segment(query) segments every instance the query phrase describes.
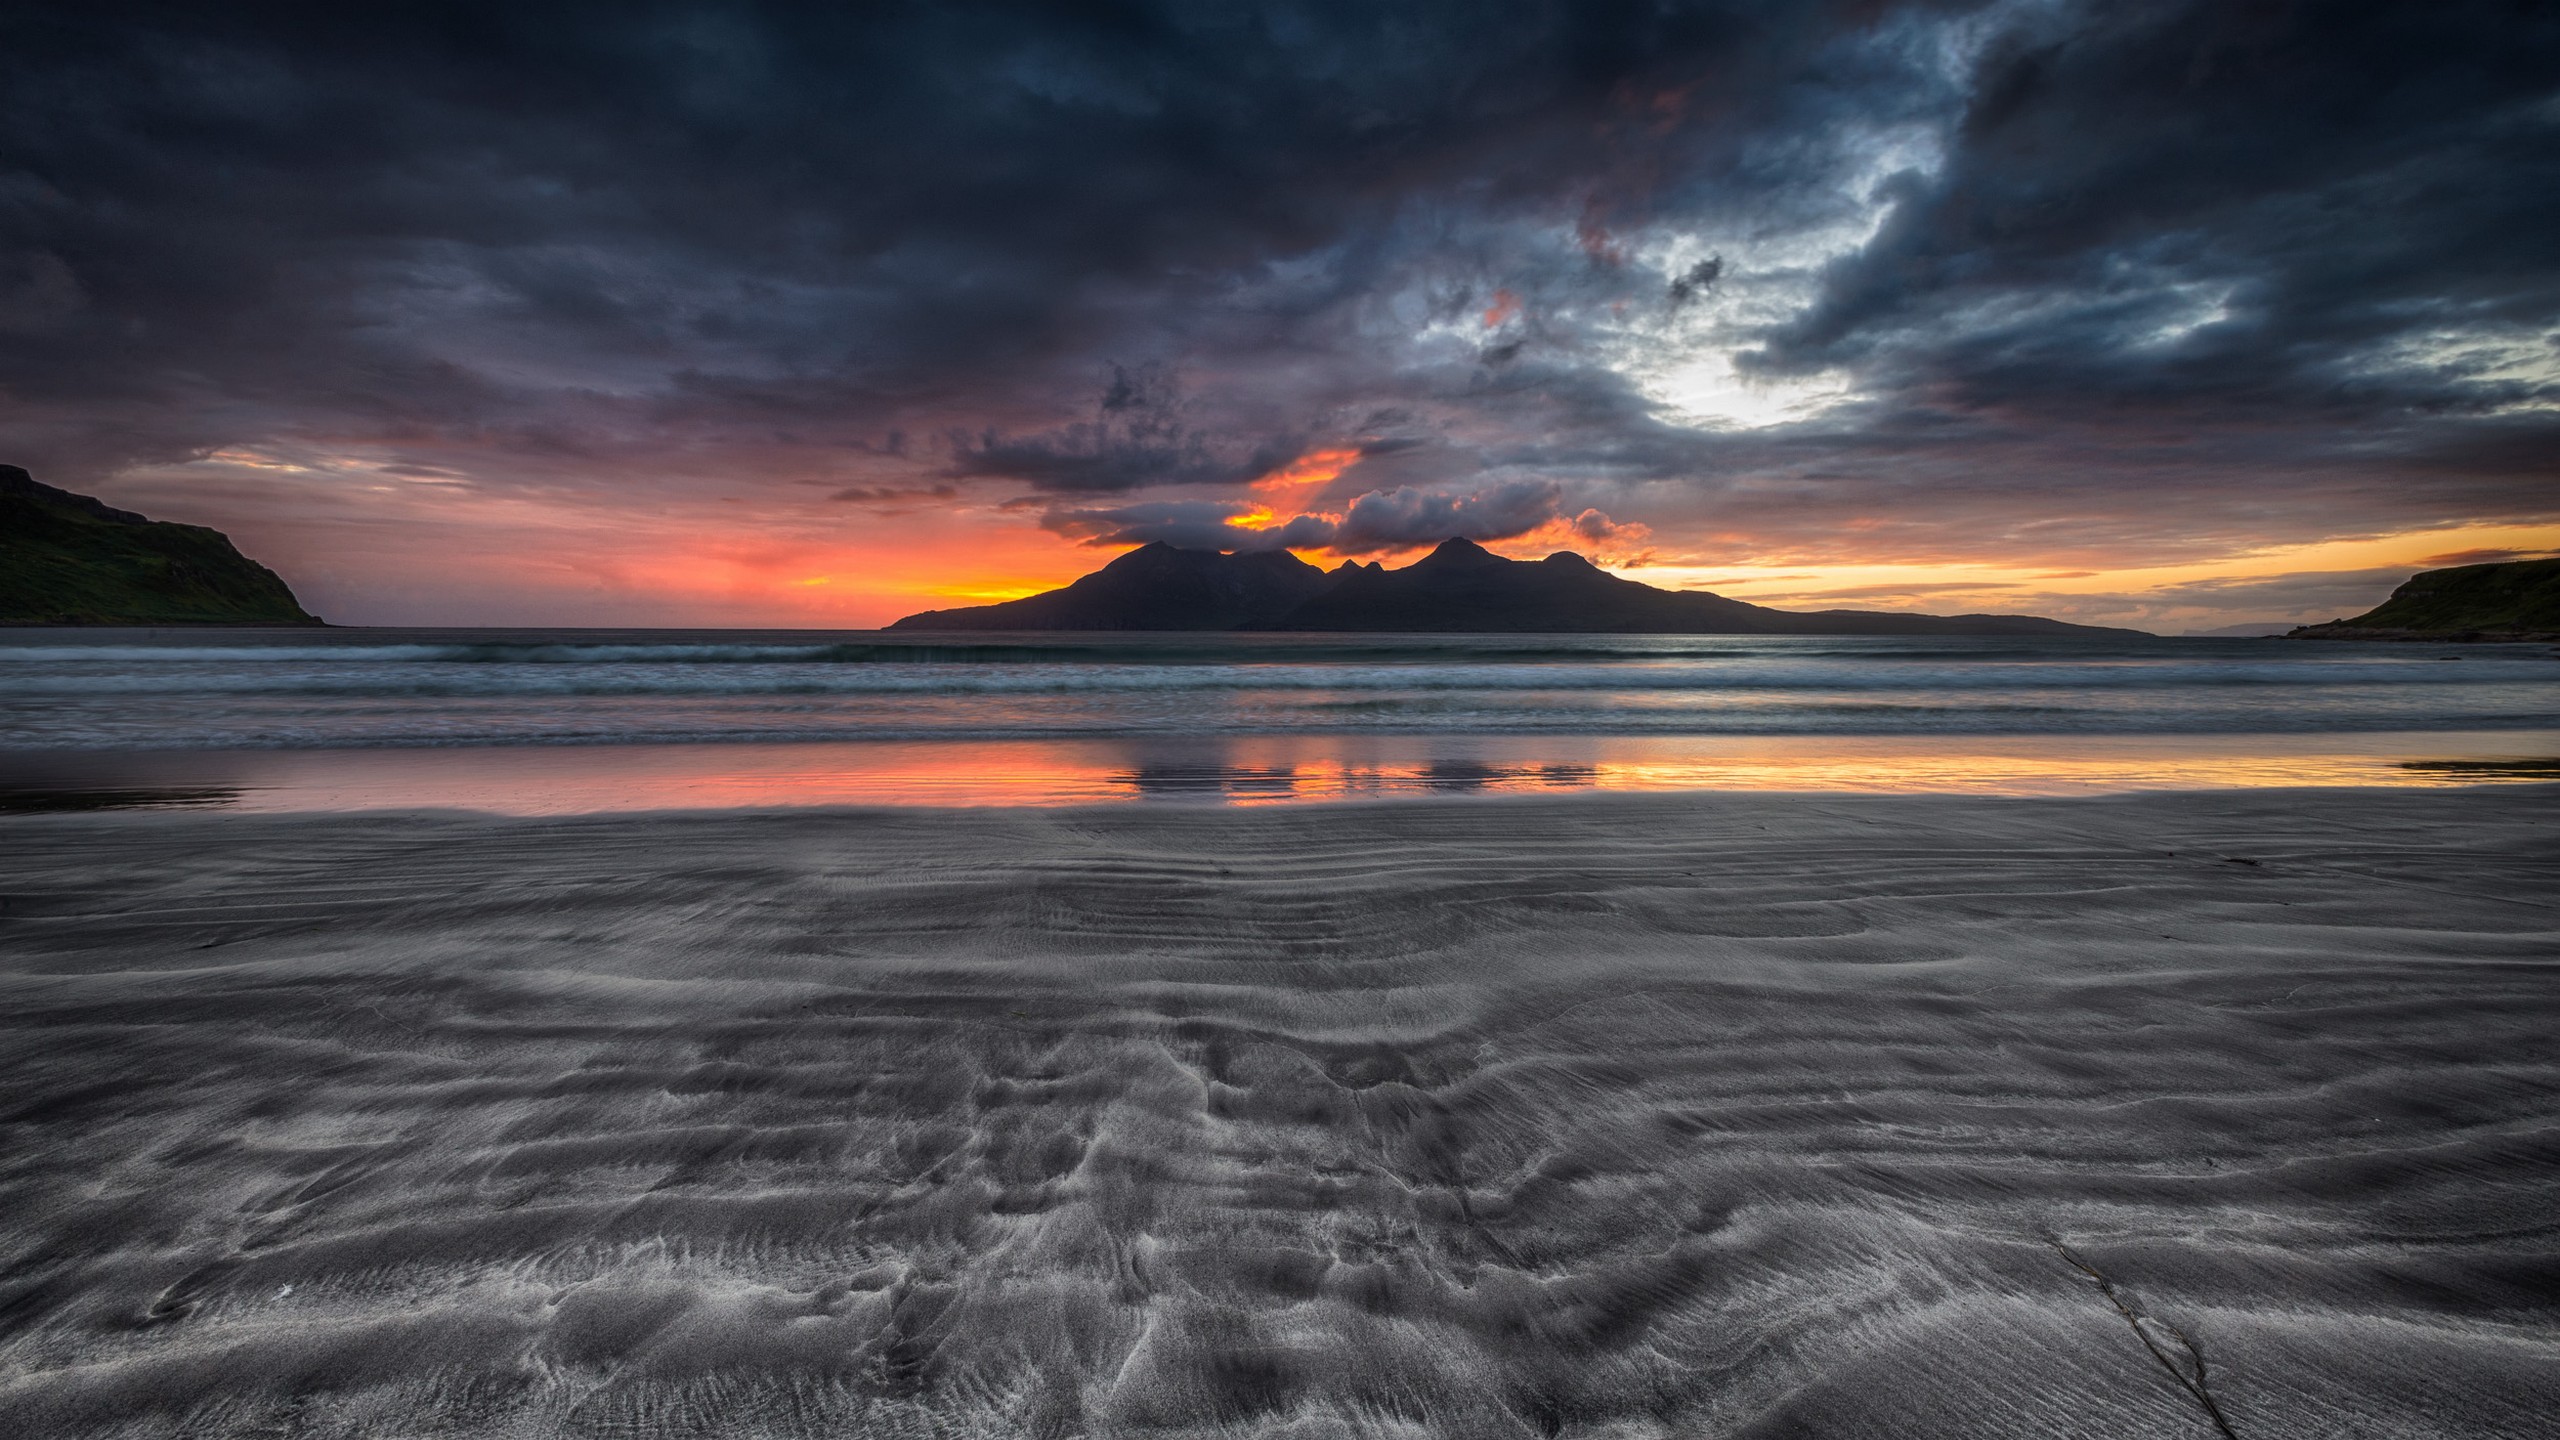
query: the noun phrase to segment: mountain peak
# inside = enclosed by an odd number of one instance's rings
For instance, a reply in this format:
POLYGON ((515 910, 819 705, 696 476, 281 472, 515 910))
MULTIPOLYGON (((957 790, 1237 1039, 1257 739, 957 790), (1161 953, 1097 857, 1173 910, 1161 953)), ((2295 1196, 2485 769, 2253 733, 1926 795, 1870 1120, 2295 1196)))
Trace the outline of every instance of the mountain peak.
POLYGON ((1472 540, 1462 537, 1452 537, 1443 541, 1417 564, 1446 566, 1452 564, 1480 565, 1489 562, 1508 563, 1472 540))

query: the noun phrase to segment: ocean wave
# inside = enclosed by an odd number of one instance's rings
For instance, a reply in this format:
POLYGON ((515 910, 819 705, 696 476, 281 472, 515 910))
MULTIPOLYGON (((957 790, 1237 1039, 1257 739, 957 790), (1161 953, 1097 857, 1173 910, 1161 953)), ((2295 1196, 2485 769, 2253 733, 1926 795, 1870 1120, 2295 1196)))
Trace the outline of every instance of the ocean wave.
MULTIPOLYGON (((981 640, 723 640, 719 641, 449 640, 171 644, 0 644, 0 665, 108 664, 121 666, 317 664, 355 666, 390 664, 576 666, 585 665, 966 665, 1083 664, 1208 665, 1316 663, 1623 663, 1774 659, 1801 661, 1840 659, 1876 664, 2153 663, 2181 657, 2221 664, 2245 654, 2286 655, 2279 642, 2092 641, 2083 639, 1871 636, 1498 636, 1188 635, 1082 637, 1067 631, 1054 636, 981 640)), ((2352 657, 2358 669, 2407 656, 2377 653, 2352 657)))
POLYGON ((2500 731, 2551 729, 2548 713, 2393 714, 2386 712, 2118 712, 2039 705, 1880 703, 1638 711, 1618 708, 1393 707, 1364 712, 1101 708, 1080 712, 1036 708, 1000 714, 973 712, 633 711, 558 708, 532 711, 344 714, 307 711, 226 715, 103 714, 23 715, 0 725, 0 751, 186 749, 225 750, 937 740, 991 741, 1198 735, 1717 737, 1929 735, 1951 737, 2339 734, 2436 729, 2500 731))
POLYGON ((831 635, 493 637, 411 632, 373 642, 207 637, 203 643, 0 645, 0 747, 198 748, 954 737, 994 738, 1131 733, 1591 734, 2144 733, 2542 727, 2560 724, 2560 664, 2544 649, 2368 648, 2225 642, 2110 642, 1914 637, 1038 637, 923 643, 831 635))
POLYGON ((102 668, 23 669, 6 677, 13 696, 230 694, 367 695, 421 699, 510 695, 589 696, 649 695, 1005 694, 1174 691, 1501 691, 1514 693, 1781 690, 1800 693, 1939 690, 1955 692, 2280 689, 2305 693, 2326 688, 2471 688, 2518 684, 2520 678, 2499 667, 2434 667, 2385 678, 2348 666, 2170 666, 2142 668, 2054 664, 1899 667, 1793 664, 1757 660, 1716 665, 1417 664, 1349 665, 1312 663, 1239 665, 1029 664, 982 668, 874 664, 825 669, 770 665, 692 666, 623 663, 586 666, 231 666, 216 664, 102 668))

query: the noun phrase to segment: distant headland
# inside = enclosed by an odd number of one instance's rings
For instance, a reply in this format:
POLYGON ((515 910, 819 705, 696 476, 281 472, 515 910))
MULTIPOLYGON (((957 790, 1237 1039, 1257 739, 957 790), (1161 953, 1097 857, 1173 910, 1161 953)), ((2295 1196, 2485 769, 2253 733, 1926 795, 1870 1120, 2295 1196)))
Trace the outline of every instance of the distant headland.
POLYGON ((2360 616, 2294 629, 2289 637, 2305 639, 2475 641, 2560 641, 2560 558, 2476 564, 2421 572, 2397 588, 2382 605, 2360 616))
POLYGON ((158 521, 35 481, 24 468, 0 464, 0 625, 322 624, 300 605, 281 577, 243 556, 221 532, 209 528, 158 521))
POLYGON ((1536 562, 1505 559, 1466 539, 1449 539, 1416 563, 1392 571, 1375 562, 1348 562, 1326 571, 1284 551, 1230 553, 1149 543, 1060 589, 997 604, 924 612, 897 620, 891 630, 1043 631, 1060 630, 1734 634, 1811 635, 2137 636, 2146 633, 2013 615, 1934 616, 1851 610, 1786 612, 1702 592, 1665 590, 1608 574, 1577 553, 1559 552, 1536 562))

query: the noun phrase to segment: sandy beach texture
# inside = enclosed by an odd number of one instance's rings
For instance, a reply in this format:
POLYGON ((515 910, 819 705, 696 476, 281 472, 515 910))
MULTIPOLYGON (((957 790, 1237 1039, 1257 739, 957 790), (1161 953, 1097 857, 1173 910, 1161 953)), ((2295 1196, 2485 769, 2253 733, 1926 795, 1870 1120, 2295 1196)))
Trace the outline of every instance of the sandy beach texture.
POLYGON ((2550 1436, 2560 1393, 2560 794, 2526 787, 2462 792, 2263 792, 2038 801, 1915 797, 1601 797, 1242 810, 860 811, 555 820, 114 814, 22 817, 0 824, 0 1432, 29 1436, 2161 1436, 2550 1436))

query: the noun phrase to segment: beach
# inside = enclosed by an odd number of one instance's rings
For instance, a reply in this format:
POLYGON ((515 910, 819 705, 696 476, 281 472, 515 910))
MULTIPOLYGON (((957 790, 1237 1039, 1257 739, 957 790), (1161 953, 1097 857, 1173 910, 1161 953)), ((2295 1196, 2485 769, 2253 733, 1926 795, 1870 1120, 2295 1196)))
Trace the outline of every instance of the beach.
POLYGON ((2541 1436, 2560 1403, 2560 792, 2518 786, 2101 795, 1579 794, 1294 805, 834 808, 572 816, 99 812, 1 820, 0 1428, 24 1435, 1875 1436, 2541 1436))

